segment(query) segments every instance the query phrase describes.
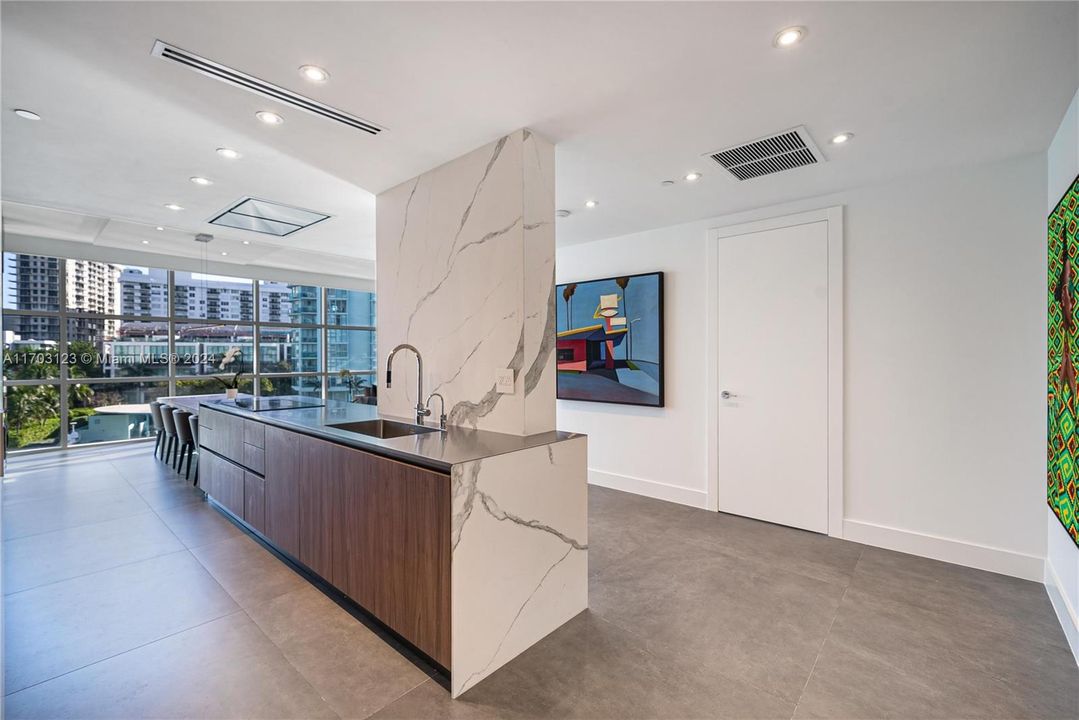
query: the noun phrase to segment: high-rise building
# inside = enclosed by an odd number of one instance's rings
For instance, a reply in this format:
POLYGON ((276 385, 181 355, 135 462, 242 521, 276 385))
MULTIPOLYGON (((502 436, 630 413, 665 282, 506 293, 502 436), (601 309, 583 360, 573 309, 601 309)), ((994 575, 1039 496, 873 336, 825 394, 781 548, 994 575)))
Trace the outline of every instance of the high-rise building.
MULTIPOLYGON (((250 322, 253 318, 254 292, 250 281, 195 277, 190 272, 175 272, 175 312, 179 317, 237 322, 250 322)), ((162 269, 125 268, 120 278, 123 315, 140 317, 164 317, 169 315, 168 272, 162 269)), ((259 287, 259 319, 268 322, 290 322, 289 285, 278 282, 260 282, 259 287)))
MULTIPOLYGON (((13 286, 7 290, 12 309, 35 311, 58 311, 60 307, 60 258, 20 253, 8 255, 9 268, 5 274, 13 286)), ((67 309, 76 312, 106 315, 115 315, 120 311, 119 288, 120 267, 116 264, 81 260, 68 260, 64 291, 67 309)), ((57 318, 20 315, 12 315, 6 329, 23 340, 58 340, 58 322, 57 318)), ((68 320, 67 334, 69 341, 95 341, 104 334, 115 333, 117 321, 94 318, 72 318, 68 320)))

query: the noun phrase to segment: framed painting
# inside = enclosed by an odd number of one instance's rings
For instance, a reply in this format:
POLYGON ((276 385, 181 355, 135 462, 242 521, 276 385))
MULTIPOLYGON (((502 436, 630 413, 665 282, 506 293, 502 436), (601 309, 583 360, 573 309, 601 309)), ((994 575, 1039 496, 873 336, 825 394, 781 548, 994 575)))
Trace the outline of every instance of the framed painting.
POLYGON ((1048 217, 1048 276, 1047 409, 1048 413, 1047 464, 1047 500, 1050 507, 1072 539, 1079 546, 1079 423, 1076 402, 1079 379, 1075 370, 1079 348, 1079 283, 1076 278, 1076 268, 1079 261, 1079 177, 1077 177, 1048 217))
POLYGON ((561 284, 557 285, 557 397, 561 399, 660 407, 664 406, 663 272, 654 272, 561 284))

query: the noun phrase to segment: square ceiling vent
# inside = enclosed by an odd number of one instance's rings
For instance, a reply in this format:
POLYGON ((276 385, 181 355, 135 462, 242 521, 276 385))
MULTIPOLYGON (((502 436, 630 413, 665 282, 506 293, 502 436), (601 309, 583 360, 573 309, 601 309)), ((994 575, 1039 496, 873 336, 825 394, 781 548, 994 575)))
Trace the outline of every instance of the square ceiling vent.
POLYGON ((282 237, 311 226, 329 218, 329 215, 269 201, 252 198, 244 198, 208 222, 212 224, 282 237))
POLYGON ((705 154, 740 181, 746 180, 823 162, 826 160, 804 126, 797 127, 735 146, 705 154))

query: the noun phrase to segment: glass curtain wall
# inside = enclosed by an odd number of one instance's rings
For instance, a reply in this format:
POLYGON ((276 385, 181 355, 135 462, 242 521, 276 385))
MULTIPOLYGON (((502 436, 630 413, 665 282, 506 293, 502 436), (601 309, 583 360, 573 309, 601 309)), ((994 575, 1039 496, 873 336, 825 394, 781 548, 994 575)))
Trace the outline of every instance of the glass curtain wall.
POLYGON ((375 404, 375 298, 374 293, 18 253, 3 253, 3 344, 8 449, 17 451, 136 439, 153 435, 147 403, 162 396, 220 393, 237 370, 243 371, 239 390, 256 395, 300 395, 375 404), (233 347, 239 350, 237 362, 222 370, 221 358, 233 347))

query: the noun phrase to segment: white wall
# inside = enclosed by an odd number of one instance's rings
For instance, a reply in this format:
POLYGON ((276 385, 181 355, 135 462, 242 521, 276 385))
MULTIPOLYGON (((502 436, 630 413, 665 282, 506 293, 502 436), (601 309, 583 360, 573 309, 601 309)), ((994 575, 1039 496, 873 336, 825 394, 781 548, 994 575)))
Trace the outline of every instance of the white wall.
POLYGON ((591 481, 703 507, 708 487, 705 379, 708 359, 703 352, 707 229, 834 205, 845 205, 846 459, 844 535, 851 539, 1041 580, 1045 553, 1044 442, 1044 236, 1045 156, 1040 154, 816 198, 786 205, 558 249, 558 282, 656 270, 666 271, 667 408, 648 409, 558 401, 559 428, 589 433, 591 481))
MULTIPOLYGON (((1051 599, 1067 635, 1073 652, 1079 661, 1079 550, 1058 521, 1051 509, 1046 508, 1048 523, 1048 546, 1045 581, 1051 599)), ((1048 180, 1045 210, 1047 214, 1053 210, 1057 202, 1079 173, 1079 92, 1073 99, 1048 151, 1048 180)))

